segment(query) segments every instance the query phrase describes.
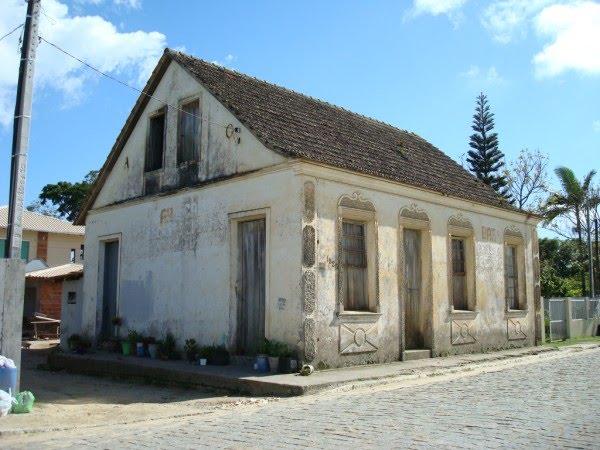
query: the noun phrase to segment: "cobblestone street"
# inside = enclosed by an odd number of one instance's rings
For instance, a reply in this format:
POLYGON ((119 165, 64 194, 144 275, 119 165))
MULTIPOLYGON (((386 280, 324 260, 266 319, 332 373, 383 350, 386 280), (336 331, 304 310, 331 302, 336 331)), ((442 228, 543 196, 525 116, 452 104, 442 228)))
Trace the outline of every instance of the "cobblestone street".
POLYGON ((332 392, 308 397, 287 399, 248 406, 234 406, 183 418, 148 421, 132 424, 29 436, 9 436, 2 438, 3 446, 14 448, 90 448, 153 448, 250 447, 272 448, 293 447, 348 448, 359 447, 442 448, 495 448, 514 447, 537 448, 600 448, 600 423, 597 416, 600 403, 600 349, 595 348, 527 364, 514 365, 495 372, 467 372, 451 377, 432 377, 418 385, 390 385, 379 388, 363 388, 347 392, 332 392))

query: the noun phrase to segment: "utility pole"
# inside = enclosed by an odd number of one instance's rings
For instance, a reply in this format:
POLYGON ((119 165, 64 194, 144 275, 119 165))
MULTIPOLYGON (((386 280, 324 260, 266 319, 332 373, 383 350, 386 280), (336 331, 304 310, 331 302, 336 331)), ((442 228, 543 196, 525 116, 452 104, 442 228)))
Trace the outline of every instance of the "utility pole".
POLYGON ((15 111, 12 150, 9 204, 5 258, 17 259, 21 257, 22 231, 22 222, 28 152, 33 86, 35 56, 38 43, 38 33, 40 6, 41 0, 29 0, 24 28, 24 39, 21 54, 15 111))
POLYGON ((590 211, 591 207, 590 203, 590 199, 588 196, 587 210, 586 214, 587 224, 587 235, 589 258, 589 287, 590 285, 589 294, 590 299, 595 297, 594 274, 594 263, 592 243, 591 232, 592 234, 592 226, 590 218, 590 211))
POLYGON ((40 0, 29 0, 24 28, 24 39, 21 54, 15 111, 11 165, 9 207, 7 229, 7 239, 4 258, 0 258, 0 354, 13 360, 17 366, 16 381, 13 392, 19 392, 20 386, 22 323, 25 283, 25 263, 21 258, 23 205, 24 199, 32 99, 35 52, 38 42, 39 15, 41 7, 40 0))

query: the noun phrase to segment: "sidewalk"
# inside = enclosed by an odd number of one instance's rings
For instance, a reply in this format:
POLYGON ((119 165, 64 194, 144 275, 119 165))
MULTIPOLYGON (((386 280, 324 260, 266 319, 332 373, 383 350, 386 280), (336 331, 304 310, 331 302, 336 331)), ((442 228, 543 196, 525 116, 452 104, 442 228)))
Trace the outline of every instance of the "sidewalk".
POLYGON ((182 386, 244 395, 265 396, 296 396, 316 393, 337 388, 351 388, 355 385, 368 383, 385 384, 416 377, 444 374, 464 370, 466 365, 497 361, 557 351, 549 347, 529 347, 484 354, 474 354, 373 365, 358 366, 318 371, 309 376, 300 376, 296 374, 278 374, 260 373, 248 367, 236 366, 195 366, 183 361, 167 361, 108 353, 100 353, 85 355, 62 353, 51 355, 48 360, 51 370, 60 370, 65 369, 69 372, 79 374, 109 376, 165 385, 182 386))

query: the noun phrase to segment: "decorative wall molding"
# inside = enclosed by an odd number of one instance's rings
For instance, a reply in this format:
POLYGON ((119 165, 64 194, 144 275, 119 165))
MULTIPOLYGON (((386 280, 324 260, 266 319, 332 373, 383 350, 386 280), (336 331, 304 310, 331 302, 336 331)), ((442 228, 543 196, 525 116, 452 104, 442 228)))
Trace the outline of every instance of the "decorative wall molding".
POLYGON ((355 324, 348 323, 346 324, 341 324, 339 328, 339 350, 341 354, 358 353, 373 352, 377 351, 379 346, 378 341, 379 335, 378 328, 378 324, 369 323, 355 324))
POLYGON ((308 223, 313 222, 315 218, 315 185, 312 181, 308 181, 304 183, 303 214, 304 221, 308 223))
POLYGON ((505 230, 505 236, 510 236, 518 238, 523 239, 523 235, 520 229, 513 225, 508 227, 505 230))
POLYGON ((359 192, 355 192, 351 195, 343 195, 340 199, 338 205, 344 207, 375 212, 375 208, 373 204, 370 200, 363 198, 359 192))
POLYGON ((312 268, 315 264, 316 251, 315 246, 315 240, 316 236, 314 227, 310 225, 306 225, 303 229, 303 253, 302 251, 303 258, 302 263, 304 268, 312 268))
POLYGON ((304 357, 307 362, 314 360, 316 356, 316 331, 315 320, 311 318, 307 318, 304 322, 304 357))
POLYGON ((469 229, 473 229, 471 222, 462 215, 462 213, 459 213, 458 215, 450 217, 448 221, 448 225, 450 226, 469 229))
POLYGON ((302 280, 302 287, 303 309, 304 314, 308 316, 313 314, 315 312, 316 304, 316 273, 312 270, 308 270, 303 273, 302 280))
POLYGON ((429 222, 429 217, 427 213, 423 210, 418 207, 417 204, 413 203, 409 207, 405 207, 401 209, 400 213, 400 217, 403 218, 416 220, 425 222, 429 222))
POLYGON ((452 345, 456 345, 471 344, 477 342, 475 335, 475 321, 457 320, 451 320, 451 341, 452 345))
POLYGON ((507 321, 507 338, 510 342, 510 340, 519 340, 526 339, 527 335, 524 330, 525 326, 522 324, 521 320, 508 318, 507 321))

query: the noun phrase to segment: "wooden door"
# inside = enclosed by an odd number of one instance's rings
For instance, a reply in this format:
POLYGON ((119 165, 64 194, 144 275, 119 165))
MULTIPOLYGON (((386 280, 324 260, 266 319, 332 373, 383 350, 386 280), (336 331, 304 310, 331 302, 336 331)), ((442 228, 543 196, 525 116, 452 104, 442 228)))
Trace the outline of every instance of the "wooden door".
POLYGON ((118 240, 104 243, 104 259, 103 282, 103 304, 102 327, 102 338, 106 339, 114 336, 114 326, 111 319, 117 315, 117 296, 119 244, 118 240))
POLYGON ((248 355, 255 354, 261 341, 265 336, 265 219, 238 222, 238 277, 236 286, 238 299, 237 330, 237 354, 248 355))
POLYGON ((421 232, 417 230, 404 229, 404 274, 405 324, 405 335, 406 349, 414 349, 423 348, 424 344, 423 331, 424 333, 424 314, 422 302, 421 243, 421 232))

